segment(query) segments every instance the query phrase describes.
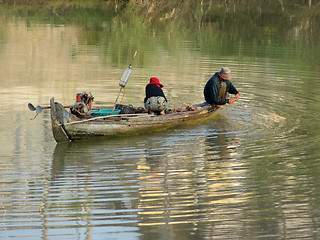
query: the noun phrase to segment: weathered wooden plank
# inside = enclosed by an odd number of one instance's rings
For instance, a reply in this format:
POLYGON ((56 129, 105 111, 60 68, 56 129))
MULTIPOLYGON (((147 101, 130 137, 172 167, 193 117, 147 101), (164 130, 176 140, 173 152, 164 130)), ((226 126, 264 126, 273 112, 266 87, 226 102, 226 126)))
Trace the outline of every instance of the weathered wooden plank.
POLYGON ((177 126, 189 121, 194 121, 207 118, 215 114, 220 109, 209 105, 202 105, 201 110, 193 111, 178 112, 164 115, 130 114, 124 114, 86 119, 80 119, 66 111, 60 103, 55 103, 53 97, 50 102, 53 135, 57 142, 68 141, 95 136, 115 136, 157 130, 177 126))

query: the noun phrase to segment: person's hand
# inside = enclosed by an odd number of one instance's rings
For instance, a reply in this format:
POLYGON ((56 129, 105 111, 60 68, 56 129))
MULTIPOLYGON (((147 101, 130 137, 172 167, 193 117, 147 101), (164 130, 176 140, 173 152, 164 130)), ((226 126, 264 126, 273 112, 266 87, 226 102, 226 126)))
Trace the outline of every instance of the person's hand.
POLYGON ((230 104, 234 103, 235 99, 236 98, 232 98, 230 99, 229 100, 229 104, 230 104))
POLYGON ((231 104, 235 102, 235 101, 239 99, 239 94, 238 92, 235 96, 235 98, 233 98, 229 99, 228 103, 231 104))

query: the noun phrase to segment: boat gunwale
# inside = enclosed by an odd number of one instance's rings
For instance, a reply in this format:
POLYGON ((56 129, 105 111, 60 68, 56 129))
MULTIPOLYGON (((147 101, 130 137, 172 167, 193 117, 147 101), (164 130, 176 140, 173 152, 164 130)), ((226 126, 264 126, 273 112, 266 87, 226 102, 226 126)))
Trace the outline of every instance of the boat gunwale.
MULTIPOLYGON (((92 122, 96 123, 117 122, 123 120, 133 120, 145 118, 165 118, 174 117, 172 118, 184 116, 188 117, 190 115, 200 115, 215 111, 217 109, 213 108, 212 109, 213 110, 209 111, 210 109, 205 109, 193 111, 175 112, 162 115, 153 115, 145 113, 146 114, 120 114, 114 115, 102 116, 85 119, 78 119, 74 121, 70 122, 67 122, 60 125, 69 125, 85 123, 92 122)), ((70 115, 72 113, 66 112, 70 115)))
POLYGON ((122 114, 103 116, 94 117, 86 119, 80 119, 64 109, 62 105, 58 102, 54 102, 54 98, 50 99, 51 109, 51 113, 56 115, 55 116, 51 115, 53 133, 56 141, 59 142, 69 141, 98 136, 112 137, 130 134, 156 130, 158 128, 164 129, 180 125, 184 122, 195 121, 211 117, 220 108, 204 103, 197 105, 202 107, 201 108, 193 111, 191 110, 187 110, 160 115, 153 115, 145 113, 135 114, 122 114), (55 136, 60 136, 59 139, 55 136), (53 121, 55 119, 60 119, 58 120, 53 121), (61 132, 64 134, 61 136, 61 132))

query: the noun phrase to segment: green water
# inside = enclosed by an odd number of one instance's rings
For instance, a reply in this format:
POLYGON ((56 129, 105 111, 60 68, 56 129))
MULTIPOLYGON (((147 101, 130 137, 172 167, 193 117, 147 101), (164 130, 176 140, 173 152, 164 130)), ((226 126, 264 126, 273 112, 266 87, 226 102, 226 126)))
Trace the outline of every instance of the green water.
POLYGON ((0 20, 0 92, 2 97, 0 133, 0 236, 4 239, 245 239, 320 239, 320 193, 319 106, 320 84, 319 55, 320 51, 319 26, 312 14, 317 8, 311 9, 308 18, 298 14, 301 9, 274 14, 262 12, 258 17, 255 12, 245 15, 239 12, 209 13, 202 18, 200 25, 181 19, 150 22, 134 14, 121 15, 106 7, 60 10, 54 14, 50 11, 20 11, 3 8, 0 20), (133 73, 125 89, 122 103, 142 107, 145 87, 152 75, 159 78, 172 108, 203 102, 203 88, 207 80, 225 65, 232 70, 233 83, 240 93, 240 99, 234 104, 224 107, 214 119, 165 131, 128 137, 77 142, 57 146, 51 133, 50 112, 45 111, 33 121, 34 113, 27 108, 27 103, 46 106, 52 96, 64 105, 74 104, 76 92, 91 91, 95 98, 95 107, 112 106, 119 91, 118 82, 124 70, 131 61, 135 51, 139 51, 133 65, 133 73))

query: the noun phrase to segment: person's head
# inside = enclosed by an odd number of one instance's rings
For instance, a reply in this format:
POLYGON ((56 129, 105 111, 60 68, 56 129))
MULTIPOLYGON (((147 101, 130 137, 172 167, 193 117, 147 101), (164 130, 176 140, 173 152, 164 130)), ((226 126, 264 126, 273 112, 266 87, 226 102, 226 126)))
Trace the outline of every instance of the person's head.
POLYGON ((219 75, 222 79, 226 80, 230 80, 232 79, 231 74, 231 72, 229 68, 227 67, 223 67, 219 73, 219 75))
POLYGON ((160 83, 160 82, 158 78, 153 77, 151 78, 150 79, 150 83, 148 84, 154 84, 161 88, 165 87, 160 83))

